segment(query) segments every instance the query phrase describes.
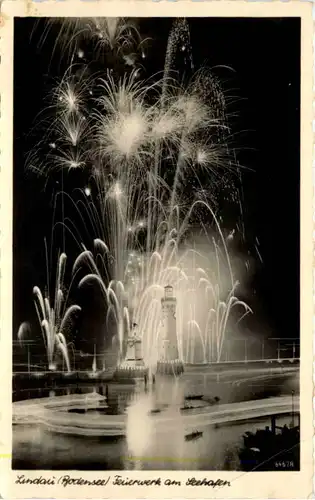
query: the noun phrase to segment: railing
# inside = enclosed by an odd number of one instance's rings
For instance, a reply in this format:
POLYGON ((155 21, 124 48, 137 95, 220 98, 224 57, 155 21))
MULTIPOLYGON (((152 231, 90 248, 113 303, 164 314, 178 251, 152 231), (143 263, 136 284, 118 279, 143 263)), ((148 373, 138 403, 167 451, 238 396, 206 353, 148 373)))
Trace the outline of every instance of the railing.
POLYGON ((205 366, 214 365, 212 366, 227 364, 241 364, 260 363, 264 364, 273 363, 278 363, 280 364, 284 362, 294 363, 298 363, 300 362, 300 358, 296 357, 294 358, 265 358, 265 359, 233 360, 204 363, 185 363, 185 366, 205 366))

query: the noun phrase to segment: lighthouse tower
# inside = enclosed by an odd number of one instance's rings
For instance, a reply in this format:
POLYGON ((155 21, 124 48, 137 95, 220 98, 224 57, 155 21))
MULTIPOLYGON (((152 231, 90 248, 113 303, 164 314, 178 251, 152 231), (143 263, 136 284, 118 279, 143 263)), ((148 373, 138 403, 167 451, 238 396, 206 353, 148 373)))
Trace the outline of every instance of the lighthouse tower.
POLYGON ((172 286, 166 286, 164 289, 164 296, 161 301, 162 309, 162 313, 160 333, 159 352, 159 359, 157 368, 158 372, 166 374, 178 374, 183 372, 183 364, 179 358, 178 344, 177 339, 176 316, 176 298, 174 294, 172 286))

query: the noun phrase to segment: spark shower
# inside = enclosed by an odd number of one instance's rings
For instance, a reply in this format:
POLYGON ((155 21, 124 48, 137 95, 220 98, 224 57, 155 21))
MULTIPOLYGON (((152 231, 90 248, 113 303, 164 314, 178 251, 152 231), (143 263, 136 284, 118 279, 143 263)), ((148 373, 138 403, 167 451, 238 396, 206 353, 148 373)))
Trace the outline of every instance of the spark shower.
MULTIPOLYGON (((60 249, 56 281, 53 288, 48 275, 44 295, 34 283, 34 301, 46 348, 48 369, 56 369, 58 351, 62 353, 68 372, 72 369, 67 346, 72 339, 73 316, 82 313, 80 305, 67 305, 76 290, 85 289, 91 294, 100 293, 103 298, 105 314, 105 329, 102 334, 111 340, 119 361, 123 359, 125 341, 135 323, 142 340, 145 363, 153 369, 157 362, 161 313, 161 299, 165 285, 172 285, 177 299, 177 332, 180 357, 186 363, 199 361, 205 363, 221 361, 228 329, 252 310, 237 295, 239 285, 229 253, 227 233, 220 210, 221 193, 228 188, 230 200, 241 215, 242 201, 238 187, 241 183, 241 169, 229 144, 232 133, 229 126, 226 99, 214 72, 204 67, 195 69, 189 31, 189 20, 174 19, 167 42, 163 72, 146 76, 146 59, 152 42, 141 35, 141 27, 134 20, 110 18, 50 19, 41 40, 43 45, 49 30, 56 30, 58 34, 52 55, 67 58, 68 64, 63 76, 51 89, 48 106, 41 112, 34 130, 39 139, 27 157, 26 167, 29 172, 43 177, 49 190, 49 178, 59 176, 62 186, 55 198, 55 207, 61 207, 61 220, 57 222, 76 241, 78 250, 67 287, 65 281, 66 247, 60 249), (63 187, 67 175, 74 179, 74 188, 71 193, 63 187), (82 171, 87 181, 82 186, 82 171)), ((22 343, 26 328, 24 322, 18 331, 22 343)))

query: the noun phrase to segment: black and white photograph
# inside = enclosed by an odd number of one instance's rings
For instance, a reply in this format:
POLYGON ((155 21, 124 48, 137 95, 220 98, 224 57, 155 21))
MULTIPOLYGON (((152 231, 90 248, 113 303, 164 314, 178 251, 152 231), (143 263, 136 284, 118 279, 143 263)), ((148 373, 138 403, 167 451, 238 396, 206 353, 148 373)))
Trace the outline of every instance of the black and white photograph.
POLYGON ((59 17, 14 17, 13 104, 13 307, 12 330, 12 470, 17 471, 202 471, 277 472, 300 471, 300 355, 300 309, 301 41, 301 17, 59 17))

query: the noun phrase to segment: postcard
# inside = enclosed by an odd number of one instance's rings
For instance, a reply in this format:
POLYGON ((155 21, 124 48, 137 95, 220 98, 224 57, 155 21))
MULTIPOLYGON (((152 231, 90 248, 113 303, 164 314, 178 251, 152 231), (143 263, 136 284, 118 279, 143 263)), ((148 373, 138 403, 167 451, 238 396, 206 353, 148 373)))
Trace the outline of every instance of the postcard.
POLYGON ((313 491, 313 322, 312 271, 313 262, 312 173, 313 133, 313 23, 311 2, 83 1, 6 1, 1 4, 0 50, 1 282, 1 380, 0 493, 3 498, 309 498, 313 491))

